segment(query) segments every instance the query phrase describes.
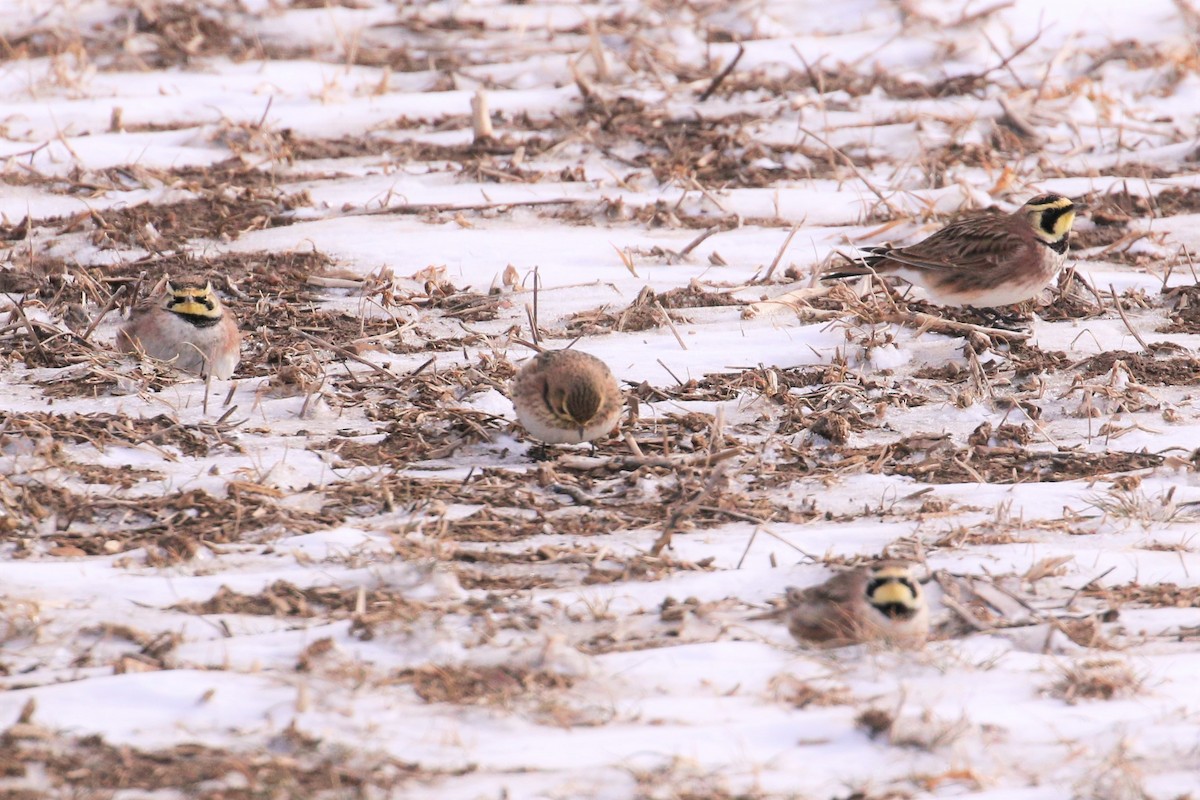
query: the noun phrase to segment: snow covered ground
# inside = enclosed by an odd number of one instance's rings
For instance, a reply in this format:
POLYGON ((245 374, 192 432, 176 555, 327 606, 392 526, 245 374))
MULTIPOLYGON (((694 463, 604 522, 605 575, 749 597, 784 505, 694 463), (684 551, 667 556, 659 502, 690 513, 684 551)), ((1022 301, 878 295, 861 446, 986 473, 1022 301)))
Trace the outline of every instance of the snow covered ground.
POLYGON ((0 60, 0 253, 0 731, 0 794, 6 797, 113 797, 744 798, 1053 800, 1200 797, 1199 359, 1200 170, 1200 11, 1186 0, 980 0, 552 2, 7 2, 0 60), (1070 259, 1081 279, 1047 292, 1024 338, 986 340, 963 327, 921 331, 915 315, 812 276, 855 245, 919 240, 959 211, 1018 204, 1044 190, 1082 202, 1070 259), (818 584, 837 566, 884 553, 915 559, 929 582, 938 634, 922 652, 803 649, 772 614, 786 587, 818 584), (536 458, 504 394, 535 317, 541 341, 604 357, 635 400, 618 437, 536 458), (246 340, 234 380, 206 383, 113 352, 120 314, 164 273, 207 271, 242 324, 246 340), (486 102, 494 136, 475 140, 474 98, 486 102))

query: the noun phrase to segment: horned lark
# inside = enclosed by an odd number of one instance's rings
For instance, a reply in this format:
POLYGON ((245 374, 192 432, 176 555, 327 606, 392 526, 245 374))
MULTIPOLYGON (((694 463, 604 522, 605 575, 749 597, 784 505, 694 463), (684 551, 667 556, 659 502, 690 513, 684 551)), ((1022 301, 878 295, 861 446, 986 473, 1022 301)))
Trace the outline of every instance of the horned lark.
POLYGON ((1012 305, 1036 297, 1053 279, 1063 266, 1076 207, 1070 199, 1058 194, 1044 194, 1033 198, 1012 214, 981 213, 969 215, 951 223, 920 242, 906 247, 881 246, 866 248, 867 255, 858 262, 844 267, 840 266, 823 277, 829 279, 870 274, 895 275, 909 283, 925 289, 932 301, 941 305, 985 308, 1012 305))
POLYGON ((183 277, 166 283, 166 289, 161 295, 148 298, 136 306, 118 335, 118 347, 123 352, 141 353, 156 359, 171 362, 177 369, 226 379, 231 376, 240 359, 241 336, 234 318, 222 305, 208 280, 194 277, 183 277))
POLYGON ((510 392, 518 420, 532 436, 548 444, 577 443, 594 440, 607 434, 616 426, 622 412, 622 396, 619 385, 606 364, 597 357, 575 350, 542 351, 520 370, 513 380, 510 392))
POLYGON ((824 647, 837 647, 859 642, 878 641, 909 648, 922 646, 928 634, 929 615, 923 592, 908 563, 894 560, 884 560, 857 570, 839 573, 823 584, 802 590, 790 588, 786 591, 788 629, 798 641, 824 647))

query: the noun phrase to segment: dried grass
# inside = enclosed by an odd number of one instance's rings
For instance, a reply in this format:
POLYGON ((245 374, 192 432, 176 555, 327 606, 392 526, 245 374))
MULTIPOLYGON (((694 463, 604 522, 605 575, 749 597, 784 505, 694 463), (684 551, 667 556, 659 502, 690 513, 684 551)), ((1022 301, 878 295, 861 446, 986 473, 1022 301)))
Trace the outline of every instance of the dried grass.
POLYGON ((1144 680, 1126 661, 1112 658, 1082 660, 1062 667, 1060 678, 1047 689, 1050 695, 1072 705, 1084 700, 1104 700, 1121 699, 1138 694, 1143 690, 1144 680))

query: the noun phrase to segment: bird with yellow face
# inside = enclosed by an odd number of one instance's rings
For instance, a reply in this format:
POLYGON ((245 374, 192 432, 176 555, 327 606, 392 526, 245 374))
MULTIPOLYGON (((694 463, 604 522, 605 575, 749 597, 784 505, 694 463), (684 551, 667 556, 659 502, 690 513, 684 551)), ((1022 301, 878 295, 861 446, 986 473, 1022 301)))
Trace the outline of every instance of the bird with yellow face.
POLYGON ((1012 214, 975 213, 950 223, 920 242, 905 247, 879 246, 866 249, 867 255, 849 265, 838 265, 825 274, 822 279, 834 279, 874 274, 882 276, 893 275, 925 290, 931 301, 939 305, 990 308, 1016 304, 1037 297, 1064 266, 1070 233, 1077 207, 1069 198, 1054 193, 1035 196, 1012 214))
POLYGON ((889 559, 879 561, 869 566, 837 574, 823 584, 801 590, 790 587, 785 594, 787 623, 790 633, 801 643, 827 648, 865 642, 879 642, 905 648, 916 648, 924 645, 929 631, 929 612, 921 585, 915 578, 910 563, 889 559))
POLYGON ((224 307, 208 279, 192 276, 167 280, 165 291, 138 304, 118 334, 117 345, 122 352, 134 353, 170 363, 179 370, 222 379, 231 377, 240 359, 241 336, 236 320, 224 307))

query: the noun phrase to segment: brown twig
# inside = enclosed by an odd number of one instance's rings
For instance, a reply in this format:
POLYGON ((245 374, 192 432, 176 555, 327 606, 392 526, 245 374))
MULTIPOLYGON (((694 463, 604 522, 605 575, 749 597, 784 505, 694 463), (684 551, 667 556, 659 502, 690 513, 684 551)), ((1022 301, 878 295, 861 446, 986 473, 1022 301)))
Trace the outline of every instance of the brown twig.
POLYGON ((718 225, 707 229, 695 238, 676 254, 680 259, 684 258, 701 243, 722 229, 718 225))
POLYGON ((549 205, 577 205, 583 201, 572 198, 550 198, 548 199, 516 200, 508 202, 492 202, 472 204, 443 203, 439 204, 407 204, 340 213, 341 217, 356 216, 369 216, 391 214, 406 214, 445 213, 465 211, 478 211, 517 207, 529 207, 549 205))
POLYGON ((704 482, 703 486, 695 492, 693 496, 673 511, 664 522, 662 532, 650 549, 648 555, 653 556, 659 556, 663 549, 670 546, 674 531, 679 529, 683 521, 697 510, 705 499, 715 495, 719 483, 724 476, 724 469, 722 465, 714 462, 709 465, 709 473, 704 482))
POLYGON ((128 291, 128 284, 122 284, 109 298, 105 305, 91 323, 82 335, 82 340, 87 341, 90 336, 98 325, 111 310, 116 306, 118 302, 128 291))
POLYGON ((790 230, 765 274, 761 279, 750 281, 753 283, 764 283, 770 280, 775 270, 776 270, 793 238, 800 228, 801 223, 796 223, 790 230))
POLYGON ((706 453, 699 453, 671 456, 614 456, 598 458, 587 456, 562 456, 556 461, 557 466, 572 469, 590 470, 597 469, 632 470, 644 467, 653 467, 672 468, 682 466, 691 466, 699 464, 715 464, 733 457, 742 452, 741 447, 731 447, 712 454, 706 453))
POLYGON ((738 42, 738 51, 728 65, 719 73, 714 77, 707 88, 698 98, 698 102, 703 102, 707 100, 726 79, 732 72, 744 54, 745 50, 744 46, 738 42))
POLYGON ((19 303, 10 303, 10 308, 19 316, 21 321, 28 333, 29 337, 32 341, 36 350, 45 356, 46 352, 35 326, 27 317, 23 309, 24 299, 19 303))
POLYGON ((1117 311, 1123 323, 1141 347, 1144 352, 1150 352, 1148 345, 1137 331, 1133 327, 1124 310, 1122 302, 1115 292, 1115 287, 1110 283, 1110 293, 1112 297, 1117 311))
POLYGON ((544 352, 546 348, 537 343, 528 341, 520 338, 514 338, 510 340, 516 344, 526 347, 538 353, 544 352))
POLYGON ((814 139, 825 147, 833 154, 841 158, 863 184, 893 213, 898 215, 902 212, 894 206, 865 176, 849 156, 820 136, 802 126, 797 126, 800 132, 814 139))
POLYGON ((679 386, 683 386, 684 382, 663 362, 661 358, 655 360, 673 378, 679 386))
POLYGON ((350 350, 308 333, 293 326, 288 328, 291 334, 297 335, 323 348, 328 349, 346 358, 369 367, 373 370, 393 380, 399 380, 400 376, 354 353, 350 350))
POLYGON ((688 348, 681 336, 670 316, 660 302, 656 300, 654 303, 655 308, 660 312, 671 331, 674 335, 681 348, 686 351, 688 348))

